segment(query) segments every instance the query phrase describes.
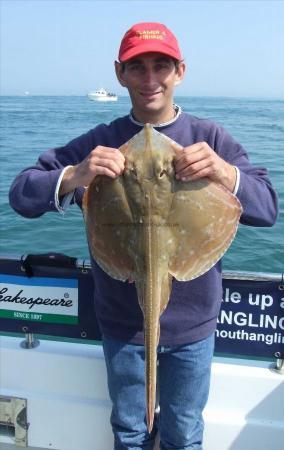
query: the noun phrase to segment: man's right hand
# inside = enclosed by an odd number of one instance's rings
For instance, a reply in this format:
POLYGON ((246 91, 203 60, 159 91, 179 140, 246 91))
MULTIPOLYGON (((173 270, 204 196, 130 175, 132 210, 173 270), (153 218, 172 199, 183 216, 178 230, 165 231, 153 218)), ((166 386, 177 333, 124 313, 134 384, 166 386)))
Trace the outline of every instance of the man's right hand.
POLYGON ((120 175, 121 175, 124 169, 125 159, 122 153, 118 149, 101 146, 97 146, 82 162, 77 165, 68 168, 65 172, 60 186, 59 197, 66 194, 81 186, 88 186, 97 175, 105 175, 114 179, 120 175))

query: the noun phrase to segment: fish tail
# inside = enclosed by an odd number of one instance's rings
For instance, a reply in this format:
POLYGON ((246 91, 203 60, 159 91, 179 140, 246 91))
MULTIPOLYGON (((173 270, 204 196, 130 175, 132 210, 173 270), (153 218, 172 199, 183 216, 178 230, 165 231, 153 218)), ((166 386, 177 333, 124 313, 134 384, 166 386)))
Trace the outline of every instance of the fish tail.
POLYGON ((159 339, 159 331, 155 330, 153 333, 148 332, 145 336, 146 362, 146 415, 148 432, 150 433, 153 428, 154 417, 156 404, 156 395, 157 373, 157 347, 159 339))

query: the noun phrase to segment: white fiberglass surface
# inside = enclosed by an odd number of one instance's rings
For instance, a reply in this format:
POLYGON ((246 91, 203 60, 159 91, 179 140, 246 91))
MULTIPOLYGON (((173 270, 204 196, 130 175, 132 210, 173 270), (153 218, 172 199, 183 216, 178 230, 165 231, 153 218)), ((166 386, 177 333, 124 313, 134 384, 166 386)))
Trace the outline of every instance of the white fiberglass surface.
MULTIPOLYGON (((1 336, 0 341, 0 395, 11 396, 19 396, 27 399, 27 412, 29 425, 28 442, 31 447, 47 448, 59 450, 109 450, 114 447, 109 418, 111 406, 108 394, 105 365, 101 346, 84 344, 42 340, 37 348, 26 350, 19 346, 23 339, 1 336)), ((284 376, 271 371, 271 363, 261 361, 239 360, 219 357, 214 359, 210 394, 208 403, 204 413, 205 423, 204 450, 217 450, 216 442, 219 450, 266 450, 270 448, 274 450, 282 450, 284 430, 283 400, 284 396, 284 376)), ((0 434, 0 444, 13 443, 0 434)))

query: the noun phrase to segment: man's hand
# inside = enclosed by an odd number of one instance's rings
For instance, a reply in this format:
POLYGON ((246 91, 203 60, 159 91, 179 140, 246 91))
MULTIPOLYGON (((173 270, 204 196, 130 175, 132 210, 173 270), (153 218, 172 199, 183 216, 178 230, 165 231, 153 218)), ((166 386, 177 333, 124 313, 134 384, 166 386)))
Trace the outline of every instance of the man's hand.
POLYGON ((101 146, 97 146, 82 162, 75 166, 73 166, 67 169, 64 175, 61 183, 59 195, 62 196, 80 186, 88 186, 97 175, 105 175, 114 179, 123 173, 125 163, 125 159, 122 153, 118 149, 101 146))
POLYGON ((236 169, 217 155, 215 151, 205 142, 200 142, 184 148, 177 157, 174 164, 176 173, 176 178, 182 181, 191 181, 206 177, 223 185, 232 192, 234 189, 236 182, 236 169))

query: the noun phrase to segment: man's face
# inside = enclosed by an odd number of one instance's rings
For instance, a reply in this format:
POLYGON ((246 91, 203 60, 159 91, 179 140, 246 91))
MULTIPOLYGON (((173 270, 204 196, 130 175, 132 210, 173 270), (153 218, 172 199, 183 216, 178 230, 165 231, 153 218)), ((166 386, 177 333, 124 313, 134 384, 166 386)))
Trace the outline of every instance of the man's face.
POLYGON ((172 117, 166 117, 173 113, 173 96, 174 86, 182 80, 184 73, 185 67, 182 62, 176 67, 174 60, 169 57, 159 53, 145 53, 128 61, 123 65, 116 62, 116 73, 121 85, 128 89, 131 99, 134 113, 138 119, 145 122, 155 117, 160 118, 164 121, 168 120, 172 117))

